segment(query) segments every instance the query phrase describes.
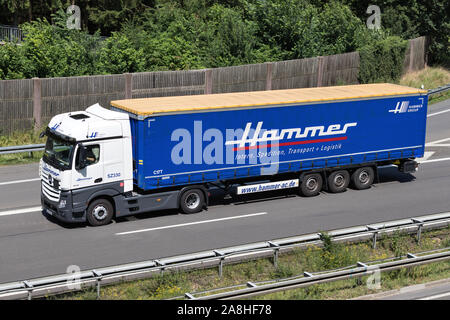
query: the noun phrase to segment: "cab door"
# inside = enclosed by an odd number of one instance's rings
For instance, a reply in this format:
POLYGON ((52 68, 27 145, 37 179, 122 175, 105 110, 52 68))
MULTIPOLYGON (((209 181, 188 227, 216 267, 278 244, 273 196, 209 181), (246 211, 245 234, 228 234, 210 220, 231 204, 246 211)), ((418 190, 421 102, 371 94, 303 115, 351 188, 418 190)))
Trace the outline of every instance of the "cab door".
POLYGON ((103 183, 104 177, 104 160, 102 144, 98 142, 93 142, 91 143, 87 143, 83 145, 85 148, 86 167, 82 169, 76 169, 79 161, 80 145, 77 146, 73 163, 72 185, 72 189, 77 189, 92 186, 99 185, 103 183))

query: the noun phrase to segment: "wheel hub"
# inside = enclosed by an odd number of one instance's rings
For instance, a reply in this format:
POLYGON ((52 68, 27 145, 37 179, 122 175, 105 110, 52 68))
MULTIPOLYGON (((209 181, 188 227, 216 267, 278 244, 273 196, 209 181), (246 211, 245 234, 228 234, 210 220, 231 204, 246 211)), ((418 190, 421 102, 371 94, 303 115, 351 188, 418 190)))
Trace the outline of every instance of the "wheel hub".
POLYGON ((190 209, 196 209, 200 203, 200 199, 199 195, 195 193, 191 193, 186 197, 185 202, 186 206, 190 209))
POLYGON ((366 171, 362 171, 359 175, 359 177, 358 177, 360 182, 364 184, 368 183, 369 179, 369 176, 367 172, 366 171))
POLYGON ((98 220, 104 220, 107 216, 108 211, 107 210, 103 205, 99 205, 95 207, 93 211, 93 216, 98 220))
POLYGON ((309 178, 306 183, 306 186, 308 190, 313 191, 317 188, 317 180, 314 178, 309 178))
POLYGON ((345 179, 343 175, 339 174, 335 176, 334 180, 334 184, 338 187, 342 187, 345 183, 345 179))

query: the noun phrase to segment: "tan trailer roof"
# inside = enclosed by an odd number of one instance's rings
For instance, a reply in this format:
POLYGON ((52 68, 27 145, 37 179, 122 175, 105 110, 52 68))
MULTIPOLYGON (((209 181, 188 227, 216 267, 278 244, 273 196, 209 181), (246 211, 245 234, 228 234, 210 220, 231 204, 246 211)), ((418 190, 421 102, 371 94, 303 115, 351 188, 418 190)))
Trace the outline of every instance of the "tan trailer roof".
POLYGON ((402 95, 424 93, 428 91, 399 85, 386 83, 380 83, 378 84, 369 84, 323 87, 278 90, 243 92, 200 95, 196 95, 131 99, 111 101, 111 105, 134 114, 145 116, 162 113, 181 112, 198 110, 228 108, 267 105, 274 105, 296 103, 363 98, 369 97, 402 95))

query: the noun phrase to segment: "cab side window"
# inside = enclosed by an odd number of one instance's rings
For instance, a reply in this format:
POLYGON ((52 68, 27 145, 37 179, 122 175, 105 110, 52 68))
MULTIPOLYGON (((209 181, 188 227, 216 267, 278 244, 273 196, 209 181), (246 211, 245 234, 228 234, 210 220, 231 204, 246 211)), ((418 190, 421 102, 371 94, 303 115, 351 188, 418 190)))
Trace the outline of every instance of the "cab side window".
MULTIPOLYGON (((97 143, 97 145, 91 145, 85 146, 86 150, 86 163, 88 166, 91 165, 98 163, 98 162, 100 158, 100 147, 97 143)), ((78 149, 76 158, 78 163, 79 155, 79 149, 78 149)))

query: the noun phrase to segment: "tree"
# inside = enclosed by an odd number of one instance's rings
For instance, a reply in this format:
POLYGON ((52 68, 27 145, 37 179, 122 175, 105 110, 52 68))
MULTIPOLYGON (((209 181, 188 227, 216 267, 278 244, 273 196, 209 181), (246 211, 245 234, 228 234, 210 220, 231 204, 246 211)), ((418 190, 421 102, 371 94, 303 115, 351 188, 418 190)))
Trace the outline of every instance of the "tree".
POLYGON ((131 72, 140 72, 144 71, 145 61, 143 49, 135 49, 132 42, 124 33, 114 32, 111 37, 104 41, 100 50, 99 49, 98 57, 97 72, 104 74, 117 74, 131 72))

